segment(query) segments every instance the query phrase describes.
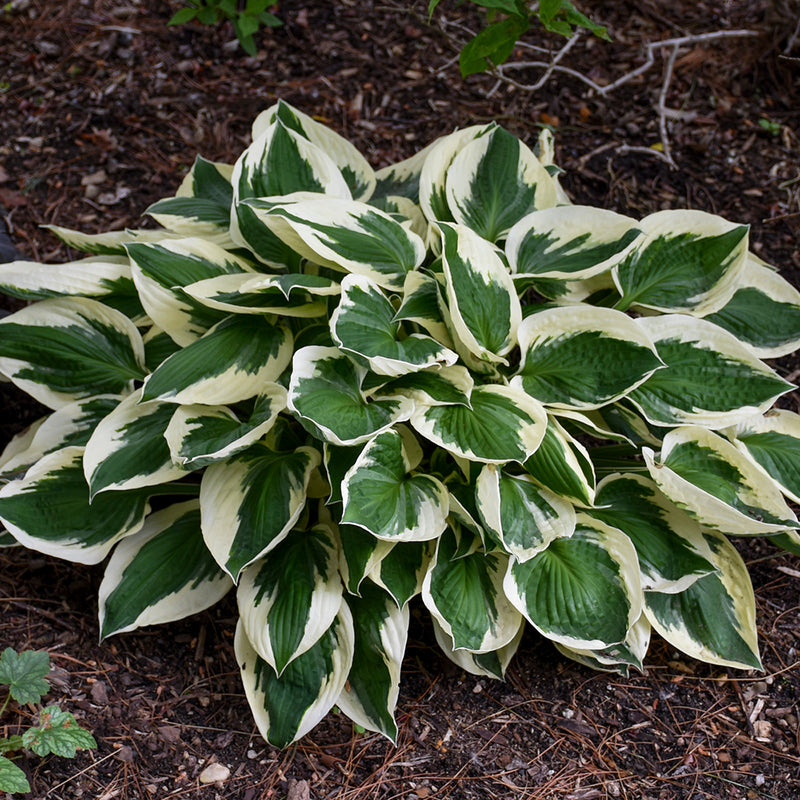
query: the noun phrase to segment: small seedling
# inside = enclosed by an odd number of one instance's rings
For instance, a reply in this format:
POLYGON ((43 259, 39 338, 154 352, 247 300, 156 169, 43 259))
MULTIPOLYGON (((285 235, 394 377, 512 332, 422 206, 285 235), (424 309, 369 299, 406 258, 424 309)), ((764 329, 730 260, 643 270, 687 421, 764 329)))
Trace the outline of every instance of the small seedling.
POLYGON ((15 793, 31 792, 31 788, 24 772, 5 755, 27 750, 39 756, 53 754, 70 758, 74 757, 77 750, 95 748, 97 744, 93 736, 78 725, 73 715, 54 704, 38 708, 41 698, 49 691, 49 684, 46 678, 50 670, 50 659, 47 653, 40 651, 26 651, 18 653, 9 647, 0 656, 0 684, 8 687, 8 693, 0 709, 1 718, 12 699, 20 706, 28 705, 38 712, 38 722, 19 734, 0 737, 0 791, 15 793))

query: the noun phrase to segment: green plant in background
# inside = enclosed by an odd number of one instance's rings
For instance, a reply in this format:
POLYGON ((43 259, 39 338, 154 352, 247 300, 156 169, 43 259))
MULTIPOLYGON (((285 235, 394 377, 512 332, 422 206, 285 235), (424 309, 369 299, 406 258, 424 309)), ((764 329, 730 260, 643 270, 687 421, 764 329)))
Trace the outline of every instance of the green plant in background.
MULTIPOLYGON (((0 737, 0 791, 12 793, 30 792, 31 788, 23 771, 4 754, 22 751, 29 751, 39 756, 52 754, 73 759, 77 750, 96 748, 97 744, 92 735, 78 725, 72 714, 61 710, 57 704, 38 709, 38 724, 32 725, 18 735, 0 737)), ((7 686, 8 691, 0 711, 0 718, 6 710, 11 699, 20 705, 36 706, 50 689, 46 677, 50 671, 50 658, 46 652, 36 651, 17 652, 11 648, 7 648, 0 656, 0 685, 7 686)))
POLYGON ((205 25, 216 25, 223 20, 229 20, 232 24, 235 34, 243 49, 250 55, 256 55, 254 36, 262 27, 276 27, 282 25, 281 20, 267 10, 276 6, 276 0, 222 0, 186 0, 187 5, 175 13, 168 21, 168 25, 181 25, 196 20, 205 25))
POLYGON ((727 537, 762 535, 797 553, 799 523, 784 498, 800 501, 800 417, 771 405, 793 387, 760 360, 786 354, 800 345, 800 294, 748 249, 748 228, 700 211, 662 211, 640 219, 570 202, 558 183, 550 132, 541 136, 538 155, 497 124, 470 127, 439 139, 406 161, 375 171, 348 141, 281 101, 255 119, 252 143, 232 166, 198 158, 176 195, 148 209, 162 229, 89 234, 53 227, 55 234, 88 257, 60 266, 19 261, 0 267, 0 289, 32 304, 0 321, 0 372, 53 411, 10 443, 0 458, 0 518, 13 542, 81 564, 107 562, 99 599, 102 637, 200 612, 236 586, 239 613, 235 647, 247 696, 263 737, 282 747, 306 734, 335 705, 362 727, 396 738, 395 709, 412 599, 421 597, 445 655, 472 674, 502 677, 528 623, 568 657, 603 670, 640 669, 653 630, 691 657, 729 667, 759 668, 754 596, 745 565, 727 537))
MULTIPOLYGON (((535 17, 546 30, 570 37, 579 26, 585 28, 598 37, 610 41, 606 28, 594 22, 576 9, 569 0, 543 0, 532 4, 527 0, 469 0, 474 4, 486 10, 487 24, 463 48, 460 54, 460 68, 463 77, 488 70, 505 62, 511 54, 517 42, 529 29, 535 17)), ((430 19, 442 0, 429 0, 428 14, 430 19)))

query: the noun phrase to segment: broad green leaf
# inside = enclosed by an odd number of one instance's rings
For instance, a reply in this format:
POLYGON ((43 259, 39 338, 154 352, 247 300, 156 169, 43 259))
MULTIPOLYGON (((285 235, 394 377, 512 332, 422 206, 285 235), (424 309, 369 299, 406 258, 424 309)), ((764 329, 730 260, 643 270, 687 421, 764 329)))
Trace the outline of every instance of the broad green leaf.
POLYGON ((800 418, 796 413, 781 409, 772 409, 762 416, 753 418, 725 432, 730 437, 737 448, 746 455, 767 475, 775 481, 783 493, 796 503, 800 503, 800 418))
POLYGON ((410 424, 419 434, 453 454, 475 461, 487 463, 503 463, 511 460, 523 463, 536 451, 543 439, 547 425, 547 417, 543 407, 535 400, 520 390, 508 386, 487 384, 473 388, 470 397, 470 407, 462 405, 418 405, 410 418, 410 424))
POLYGON ((352 618, 347 606, 343 605, 330 628, 313 647, 292 661, 279 677, 267 662, 260 658, 248 640, 241 619, 237 627, 234 645, 246 695, 261 735, 271 744, 278 747, 284 747, 304 736, 329 712, 343 691, 353 662, 354 650, 354 635, 352 618))
POLYGON ((380 556, 371 566, 368 573, 370 579, 389 593, 398 607, 403 607, 412 599, 421 593, 424 580, 434 553, 436 543, 432 540, 421 542, 397 542, 392 544, 389 552, 381 553, 376 549, 380 556))
POLYGON ((506 237, 510 229, 531 211, 553 207, 556 202, 555 188, 551 177, 530 149, 516 137, 500 127, 496 127, 467 144, 454 159, 447 172, 446 193, 449 208, 456 222, 471 228, 484 239, 494 242, 506 237))
POLYGON ((404 336, 401 327, 395 320, 395 310, 378 285, 366 277, 348 274, 341 283, 342 298, 330 321, 332 336, 342 350, 367 360, 372 373, 394 377, 438 365, 452 365, 457 361, 458 355, 430 337, 416 333, 404 336))
POLYGON ((420 326, 438 341, 452 349, 453 344, 452 338, 445 322, 442 308, 444 304, 442 289, 434 276, 424 271, 416 270, 408 273, 405 278, 400 308, 395 313, 394 320, 412 322, 420 326))
POLYGON ((249 641, 258 654, 280 675, 292 661, 315 645, 332 624, 342 603, 342 584, 338 571, 338 547, 331 530, 320 525, 310 530, 294 530, 262 559, 253 563, 242 572, 237 593, 237 601, 243 626, 249 641))
POLYGON ((625 396, 663 366, 650 339, 637 323, 621 312, 612 309, 565 306, 544 309, 527 317, 520 326, 518 334, 522 357, 518 375, 512 383, 543 403, 559 408, 596 408, 625 396))
POLYGON ((174 621, 199 612, 213 605, 233 587, 230 577, 221 571, 206 547, 201 534, 199 501, 193 500, 171 505, 149 516, 140 531, 122 540, 115 549, 105 571, 99 591, 99 619, 101 638, 145 626, 174 621))
POLYGON ((592 517, 621 530, 632 540, 638 556, 643 590, 673 593, 682 591, 699 578, 714 570, 712 554, 703 536, 701 526, 664 496, 653 482, 644 476, 629 474, 610 476, 599 483, 594 507, 589 513, 592 517))
POLYGON ((275 314, 283 316, 306 318, 326 315, 327 309, 324 297, 341 293, 339 284, 329 278, 315 275, 294 273, 278 275, 240 273, 220 276, 192 283, 184 288, 186 293, 207 306, 230 313, 251 314, 275 314))
POLYGON ((707 539, 713 553, 716 571, 698 580, 679 594, 645 593, 645 612, 654 629, 673 646, 690 656, 709 663, 741 669, 762 669, 758 649, 754 594, 747 568, 735 548, 723 536, 707 533, 707 539))
POLYGON ((650 643, 651 633, 651 625, 643 612, 639 618, 629 630, 625 641, 603 648, 595 650, 570 648, 559 642, 554 642, 556 649, 564 655, 592 669, 609 672, 615 672, 627 677, 629 673, 629 668, 633 667, 640 671, 644 670, 643 661, 650 643))
POLYGON ((19 542, 30 549, 78 563, 95 564, 103 560, 117 541, 139 529, 149 511, 146 495, 140 492, 119 492, 94 498, 90 505, 89 487, 83 473, 83 447, 72 446, 45 455, 20 478, 0 487, 0 521, 19 542))
POLYGON ((723 307, 733 296, 747 259, 748 247, 748 226, 731 223, 718 216, 701 211, 665 210, 646 216, 638 225, 644 235, 623 261, 613 268, 614 280, 622 299, 619 307, 626 309, 632 305, 663 311, 689 311, 697 313, 711 313, 723 307))
POLYGON ((517 331, 522 319, 521 306, 508 271, 497 249, 470 229, 459 225, 440 223, 443 245, 443 262, 447 300, 455 334, 467 350, 482 360, 505 363, 503 357, 515 346, 517 331))
POLYGON ((190 404, 198 403, 211 405, 238 402, 257 395, 265 384, 276 381, 292 359, 292 338, 288 327, 274 324, 263 317, 247 315, 234 315, 223 320, 198 339, 169 357, 145 380, 142 392, 142 401, 163 400, 173 403, 190 404))
POLYGON ((320 463, 320 454, 308 446, 289 453, 273 452, 264 445, 256 444, 248 450, 234 456, 226 461, 209 466, 203 475, 200 494, 203 535, 207 546, 219 565, 235 580, 246 566, 265 555, 286 537, 297 521, 305 506, 307 489, 312 472, 320 463))
POLYGON ((349 141, 331 129, 283 101, 278 103, 261 113, 255 120, 252 127, 252 134, 255 141, 272 124, 279 121, 289 128, 307 139, 323 151, 332 159, 340 171, 354 199, 365 201, 369 200, 375 190, 376 182, 376 174, 359 150, 349 141))
POLYGON ((475 35, 462 49, 459 56, 460 69, 462 77, 488 70, 493 66, 501 65, 510 56, 517 41, 528 29, 530 22, 529 14, 514 14, 489 24, 475 35))
POLYGON ((353 445, 363 443, 398 422, 408 419, 414 406, 411 400, 400 396, 368 400, 361 386, 368 371, 354 363, 337 348, 309 346, 295 352, 288 397, 288 408, 297 414, 302 424, 316 436, 336 445, 353 445))
POLYGON ((176 197, 198 198, 213 201, 219 206, 227 208, 229 216, 233 193, 231 182, 234 165, 209 161, 201 156, 197 156, 190 170, 184 178, 176 193, 176 197))
POLYGON ((407 396, 422 405, 470 405, 470 396, 475 384, 469 372, 463 365, 434 368, 408 374, 389 382, 382 387, 381 392, 390 396, 397 394, 407 396))
POLYGON ((345 687, 336 702, 340 709, 357 724, 381 733, 395 743, 398 731, 394 716, 399 690, 401 667, 406 645, 409 621, 409 611, 407 606, 398 607, 390 595, 380 588, 371 584, 363 584, 360 597, 347 596, 347 603, 352 614, 354 629, 354 658, 345 687))
POLYGON ((518 648, 525 630, 525 620, 521 617, 518 631, 509 643, 496 650, 483 653, 475 653, 462 649, 455 649, 452 637, 443 630, 436 618, 431 617, 435 638, 442 651, 448 659, 465 671, 474 675, 503 680, 507 667, 518 648))
POLYGON ((640 233, 635 220, 608 210, 576 205, 552 207, 534 211, 518 221, 508 233, 505 249, 515 286, 522 289, 533 277, 561 280, 584 280, 607 271, 624 259, 640 233))
POLYGON ((705 526, 732 535, 751 535, 776 533, 800 527, 796 517, 784 500, 775 482, 729 441, 706 429, 692 426, 673 429, 665 436, 658 462, 651 448, 643 448, 643 455, 652 478, 667 497, 705 526))
POLYGON ((46 300, 24 308, 0 320, 0 370, 17 386, 48 407, 56 409, 82 398, 104 393, 123 394, 133 389, 133 381, 144 377, 144 348, 141 336, 131 321, 119 312, 91 299, 72 297, 46 300))
POLYGON ((545 433, 540 445, 536 450, 524 463, 525 470, 543 487, 554 493, 571 499, 583 505, 593 505, 595 493, 595 478, 593 465, 586 449, 580 442, 565 431, 556 418, 549 416, 545 433))
POLYGON ((730 332, 740 340, 750 345, 758 358, 778 358, 789 354, 800 348, 800 293, 775 271, 749 253, 743 276, 739 279, 735 293, 725 306, 705 318, 730 332))
POLYGON ((520 613, 509 601, 503 591, 503 577, 508 565, 508 556, 499 552, 489 552, 479 549, 458 558, 459 538, 452 529, 447 529, 438 540, 436 553, 423 582, 422 599, 429 611, 453 642, 454 649, 465 649, 475 653, 485 653, 495 651, 510 643, 517 634, 521 623, 520 613))
POLYGON ((444 531, 449 507, 447 488, 437 479, 428 475, 410 473, 411 466, 404 450, 402 437, 396 430, 388 430, 377 435, 367 443, 356 461, 346 475, 341 488, 344 506, 342 516, 342 522, 360 526, 379 539, 402 542, 431 540, 438 537, 444 531))
POLYGON ((13 476, 21 474, 43 456, 67 446, 85 446, 97 424, 109 413, 114 410, 123 398, 116 395, 98 395, 66 405, 39 421, 30 433, 30 437, 21 437, 14 442, 14 447, 8 446, 0 457, 0 476, 13 476))
POLYGON ((494 129, 495 124, 480 126, 471 126, 454 132, 437 140, 428 150, 419 176, 419 203, 428 221, 453 221, 454 218, 448 204, 446 192, 447 172, 454 159, 464 147, 479 136, 494 129))
POLYGON ((484 525, 496 535, 506 551, 518 561, 524 562, 546 548, 552 539, 570 536, 574 530, 576 517, 574 506, 563 498, 546 489, 540 489, 528 475, 517 476, 504 472, 496 465, 486 464, 478 477, 476 495, 477 509, 484 525))
POLYGON ((347 590, 350 594, 358 595, 364 578, 376 571, 380 571, 380 565, 383 558, 397 546, 388 541, 376 539, 373 535, 362 528, 352 525, 340 524, 339 530, 342 549, 340 559, 340 571, 347 590))
POLYGON ((226 316, 218 310, 212 309, 185 293, 184 287, 202 280, 232 273, 252 273, 253 269, 247 261, 201 238, 185 238, 153 244, 130 244, 126 248, 131 260, 134 282, 145 310, 154 323, 180 345, 184 346, 189 344, 226 316))
POLYGON ((8 687, 8 691, 13 699, 21 705, 38 703, 49 690, 49 683, 46 678, 50 671, 50 658, 48 652, 27 650, 18 653, 9 646, 0 656, 0 683, 8 687))
POLYGON ((263 437, 274 425, 278 415, 286 406, 286 390, 278 384, 268 383, 261 386, 261 391, 254 403, 252 412, 241 419, 227 406, 183 405, 176 408, 164 433, 173 462, 189 469, 206 466, 224 460, 248 447, 263 437))
POLYGON ((92 735, 87 731, 81 728, 71 713, 61 710, 58 705, 50 705, 43 709, 39 713, 38 725, 32 726, 22 734, 23 746, 37 755, 41 757, 51 754, 67 758, 74 758, 77 750, 97 748, 97 743, 92 735))
POLYGON ((28 261, 16 261, 0 264, 0 291, 8 295, 28 301, 67 296, 100 297, 113 294, 135 294, 128 258, 113 256, 96 256, 62 264, 45 264, 28 261))
POLYGON ((625 641, 629 631, 642 612, 642 595, 636 551, 628 538, 618 530, 580 514, 577 519, 577 527, 571 537, 554 539, 545 550, 523 563, 511 559, 504 583, 505 594, 536 629, 546 637, 574 649, 600 649, 625 641))
POLYGON ((659 356, 666 367, 653 373, 646 382, 633 390, 629 396, 648 421, 657 425, 693 424, 714 429, 736 424, 767 410, 777 398, 794 388, 755 357, 750 349, 731 334, 710 322, 682 315, 665 315, 639 318, 637 322, 655 344, 659 356))
POLYGON ((141 402, 141 389, 126 398, 98 424, 87 443, 83 462, 86 479, 91 488, 92 502, 100 492, 136 489, 148 486, 154 486, 181 478, 186 474, 187 468, 173 462, 164 434, 175 410, 174 404, 157 401, 141 402))
POLYGON ((382 287, 401 291, 406 274, 420 266, 425 258, 425 246, 422 239, 388 214, 364 203, 347 199, 307 196, 300 199, 287 198, 285 202, 275 203, 256 199, 246 202, 260 221, 285 243, 302 256, 319 265, 367 277, 382 287))
POLYGON ((0 787, 5 792, 10 792, 11 794, 31 792, 31 788, 26 777, 24 772, 9 759, 4 756, 0 755, 0 787))

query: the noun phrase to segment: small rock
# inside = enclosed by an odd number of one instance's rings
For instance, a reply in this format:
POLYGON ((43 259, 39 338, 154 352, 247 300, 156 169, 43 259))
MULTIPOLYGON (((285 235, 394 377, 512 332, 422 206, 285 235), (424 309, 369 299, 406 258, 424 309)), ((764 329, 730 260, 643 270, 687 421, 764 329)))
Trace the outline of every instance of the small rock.
POLYGON ((215 762, 204 768, 200 774, 198 779, 201 784, 221 783, 227 780, 230 776, 231 772, 229 768, 221 763, 215 762))
POLYGON ((304 780, 300 780, 290 779, 289 781, 286 800, 310 800, 310 791, 308 782, 304 780))
POLYGON ((135 756, 134 752, 130 746, 124 745, 119 748, 115 754, 116 759, 125 763, 131 763, 135 760, 135 756))

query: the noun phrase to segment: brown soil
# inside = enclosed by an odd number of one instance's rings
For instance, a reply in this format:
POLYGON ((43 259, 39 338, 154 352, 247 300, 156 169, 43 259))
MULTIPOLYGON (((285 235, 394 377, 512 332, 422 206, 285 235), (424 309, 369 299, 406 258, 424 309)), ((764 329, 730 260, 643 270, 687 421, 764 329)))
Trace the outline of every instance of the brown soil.
MULTIPOLYGON (((452 40, 426 24, 426 3, 395 0, 286 0, 278 11, 286 26, 257 35, 259 54, 251 59, 230 44, 231 28, 165 27, 180 0, 14 0, 0 15, 0 203, 18 248, 35 260, 60 261, 68 254, 39 224, 51 223, 93 231, 138 225, 145 206, 173 192, 196 154, 229 162, 248 143, 249 123, 279 96, 347 135, 377 167, 409 155, 435 137, 460 126, 495 119, 532 144, 543 124, 554 126, 565 185, 575 200, 640 216, 663 207, 698 207, 751 225, 752 248, 800 286, 800 44, 792 39, 800 12, 796 0, 583 1, 580 8, 609 27, 614 43, 580 42, 562 63, 606 84, 644 62, 642 44, 691 33, 747 28, 760 35, 681 49, 665 96, 668 134, 677 170, 646 149, 660 142, 658 104, 665 64, 658 53, 652 69, 603 98, 572 77, 560 73, 536 93, 515 89, 488 76, 460 79, 452 40)), ((357 731, 343 716, 331 715, 295 748, 279 752, 259 740, 243 696, 232 648, 235 606, 231 598, 199 617, 97 643, 96 596, 102 568, 82 568, 15 548, 0 551, 0 645, 48 650, 57 666, 53 693, 97 736, 99 750, 69 759, 22 760, 38 798, 191 798, 238 800, 493 798, 536 800, 739 798, 793 800, 800 795, 799 561, 757 540, 741 544, 756 590, 764 673, 736 672, 695 663, 656 640, 649 653, 647 674, 626 679, 594 673, 567 661, 531 631, 502 684, 467 676, 438 654, 425 614, 415 609, 398 710, 399 746, 357 731), (231 770, 223 784, 200 784, 199 773, 215 760, 231 770)), ((0 445, 42 411, 5 383, 0 386, 0 445)), ((473 26, 478 18, 444 0, 446 18, 473 26)), ((563 42, 537 33, 530 41, 555 49, 563 42)), ((784 375, 795 370, 788 359, 776 366, 784 375)), ((3 721, 11 729, 19 720, 13 713, 3 721)))

